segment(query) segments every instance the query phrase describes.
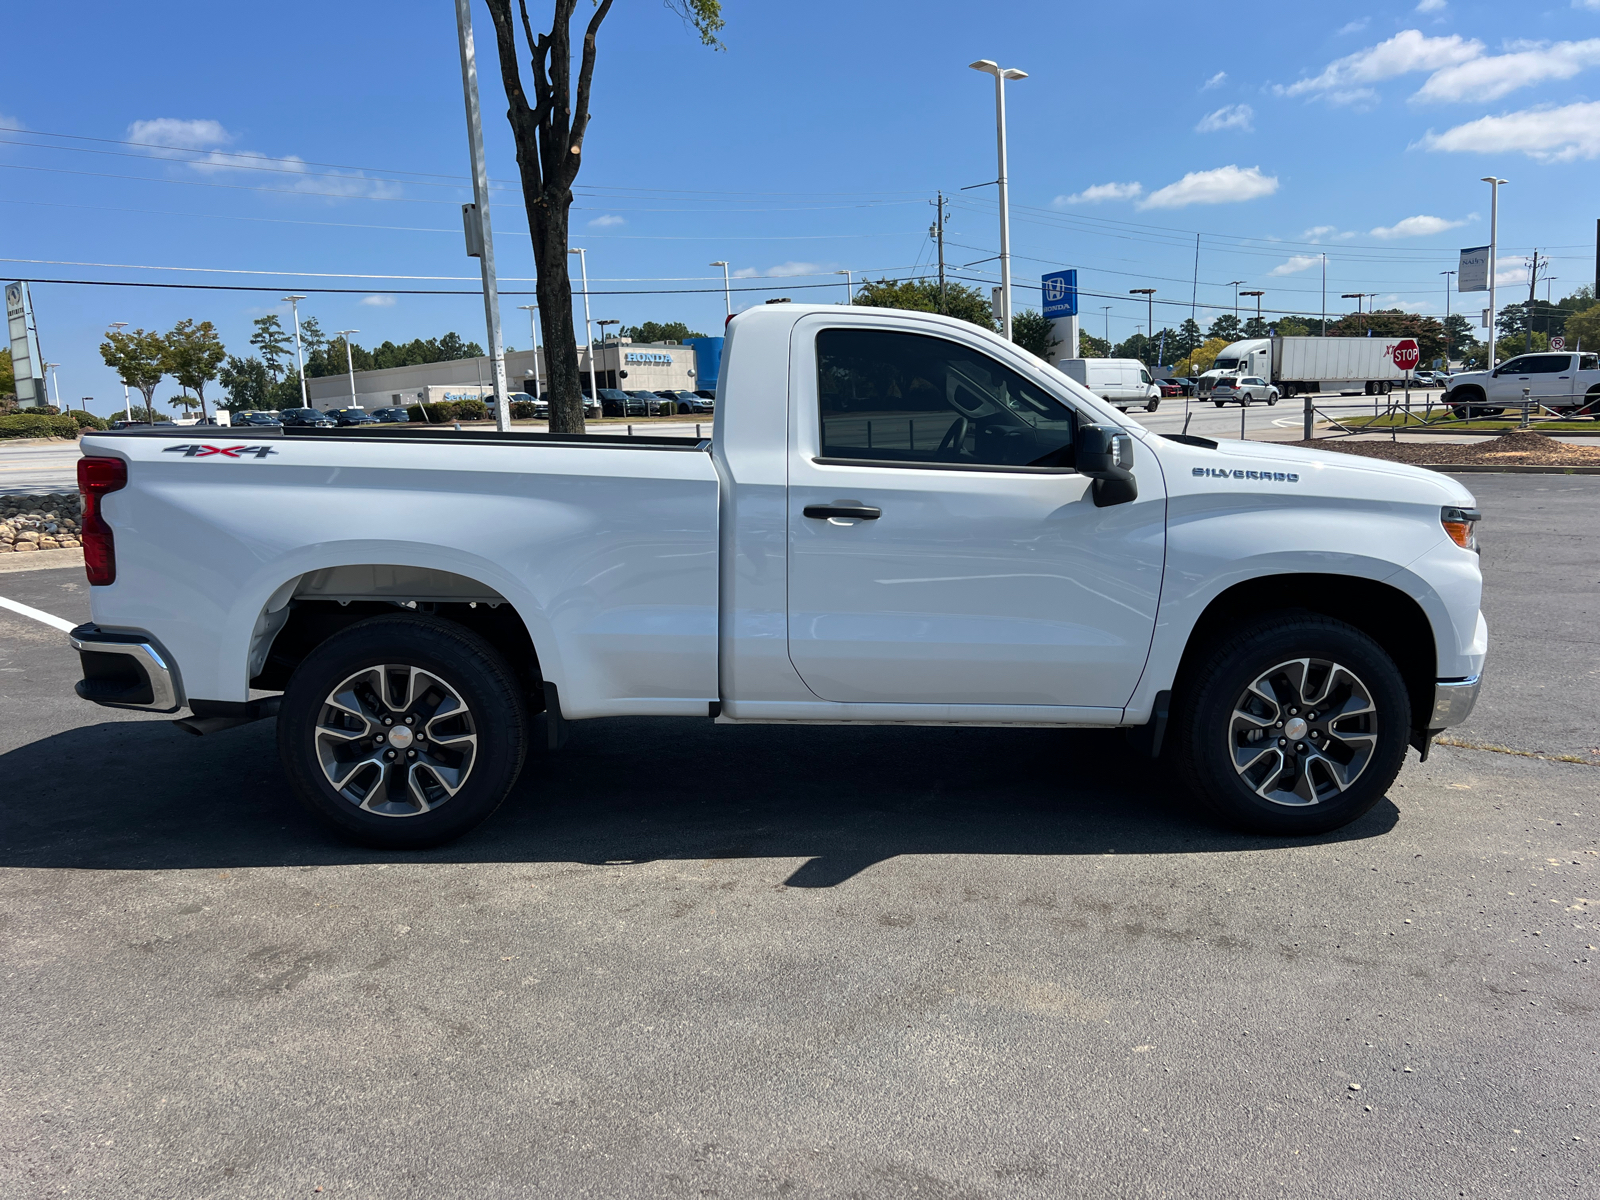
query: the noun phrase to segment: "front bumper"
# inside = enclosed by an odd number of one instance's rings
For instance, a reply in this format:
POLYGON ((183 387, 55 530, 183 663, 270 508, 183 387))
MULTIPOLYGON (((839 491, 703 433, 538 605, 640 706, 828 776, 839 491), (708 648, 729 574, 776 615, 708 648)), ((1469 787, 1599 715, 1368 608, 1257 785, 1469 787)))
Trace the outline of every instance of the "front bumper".
POLYGON ((1481 686, 1481 674, 1464 679, 1436 681, 1434 700, 1428 728, 1431 733, 1458 725, 1467 720, 1474 708, 1481 686))
POLYGON ((71 645, 80 655, 84 676, 75 686, 76 693, 82 698, 103 706, 166 713, 178 711, 184 704, 181 685, 171 659, 148 635, 136 632, 113 632, 102 630, 91 622, 74 628, 68 635, 71 645))

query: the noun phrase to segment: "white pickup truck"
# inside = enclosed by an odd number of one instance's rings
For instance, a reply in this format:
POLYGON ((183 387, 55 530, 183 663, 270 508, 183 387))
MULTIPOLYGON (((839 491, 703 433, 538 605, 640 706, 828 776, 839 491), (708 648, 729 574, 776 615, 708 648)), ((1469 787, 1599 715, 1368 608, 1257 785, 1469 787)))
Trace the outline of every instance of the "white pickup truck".
POLYGON ((93 620, 70 634, 84 665, 78 694, 101 705, 176 713, 196 733, 275 715, 282 766, 301 800, 351 838, 391 848, 435 844, 483 821, 519 778, 540 711, 552 746, 572 721, 618 715, 698 716, 716 721, 1126 728, 1131 753, 1167 756, 1198 798, 1236 826, 1285 835, 1327 831, 1364 814, 1394 781, 1409 743, 1425 754, 1432 733, 1464 720, 1475 700, 1487 645, 1472 495, 1443 474, 1347 455, 1150 433, 1025 351, 971 324, 917 312, 779 304, 732 319, 710 440, 419 430, 134 431, 86 436, 80 475, 93 620))
POLYGON ((1525 396, 1530 403, 1562 414, 1600 418, 1600 355, 1593 353, 1545 352, 1519 355, 1490 370, 1454 374, 1444 399, 1457 417, 1497 416, 1509 409, 1520 411, 1525 396))

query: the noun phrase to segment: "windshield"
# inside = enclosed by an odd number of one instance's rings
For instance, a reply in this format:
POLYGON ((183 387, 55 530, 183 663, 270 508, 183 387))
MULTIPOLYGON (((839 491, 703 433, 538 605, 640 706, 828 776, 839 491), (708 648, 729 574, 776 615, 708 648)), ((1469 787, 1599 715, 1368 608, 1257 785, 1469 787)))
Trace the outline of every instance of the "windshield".
POLYGON ((1228 371, 1236 369, 1239 365, 1239 360, 1235 358, 1218 358, 1213 364, 1213 369, 1220 371, 1228 371))

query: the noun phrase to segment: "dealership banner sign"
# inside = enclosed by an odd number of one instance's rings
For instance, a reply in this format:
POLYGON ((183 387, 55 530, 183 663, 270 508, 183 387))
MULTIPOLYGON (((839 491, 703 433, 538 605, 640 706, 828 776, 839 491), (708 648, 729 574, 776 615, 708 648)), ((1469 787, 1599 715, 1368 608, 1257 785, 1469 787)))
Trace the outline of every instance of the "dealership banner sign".
POLYGON ((1489 289, 1489 270, 1490 246, 1460 249, 1458 269, 1458 292, 1486 291, 1489 289))

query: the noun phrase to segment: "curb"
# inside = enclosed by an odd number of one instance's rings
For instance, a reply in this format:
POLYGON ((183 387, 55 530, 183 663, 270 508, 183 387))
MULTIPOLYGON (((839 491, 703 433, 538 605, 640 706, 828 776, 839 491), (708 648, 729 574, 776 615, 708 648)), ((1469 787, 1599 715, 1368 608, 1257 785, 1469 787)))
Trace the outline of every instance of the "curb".
POLYGON ((68 547, 58 549, 0 555, 0 575, 25 571, 61 567, 83 567, 83 555, 80 547, 68 547))
POLYGON ((1411 464, 1442 473, 1498 473, 1552 475, 1600 475, 1600 466, 1568 466, 1512 464, 1411 464))

